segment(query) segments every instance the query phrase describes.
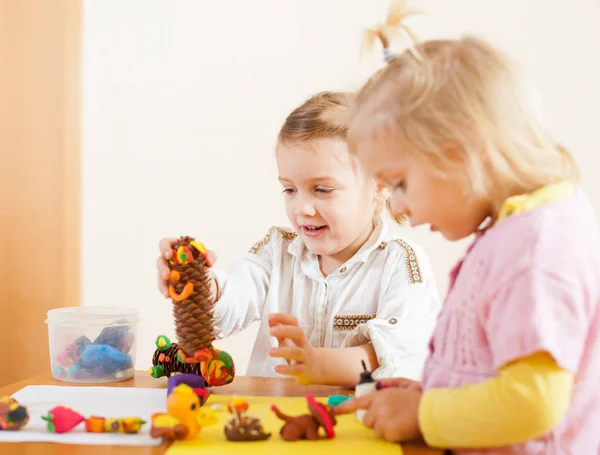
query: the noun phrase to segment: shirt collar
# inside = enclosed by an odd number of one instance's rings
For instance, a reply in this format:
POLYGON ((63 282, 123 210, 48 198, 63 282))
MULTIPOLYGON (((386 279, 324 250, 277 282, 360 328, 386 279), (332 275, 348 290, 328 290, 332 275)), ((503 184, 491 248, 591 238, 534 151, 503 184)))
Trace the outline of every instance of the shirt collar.
POLYGON ((531 193, 513 196, 508 198, 504 203, 501 209, 496 223, 512 215, 522 213, 543 205, 565 199, 574 195, 575 191, 574 185, 568 181, 561 181, 557 183, 545 186, 531 193))

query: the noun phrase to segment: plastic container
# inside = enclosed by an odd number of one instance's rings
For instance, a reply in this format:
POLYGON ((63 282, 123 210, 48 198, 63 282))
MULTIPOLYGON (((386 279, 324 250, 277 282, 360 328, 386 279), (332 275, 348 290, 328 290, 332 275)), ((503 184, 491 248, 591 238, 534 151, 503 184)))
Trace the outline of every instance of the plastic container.
POLYGON ((139 320, 137 311, 129 308, 107 307, 84 307, 61 308, 50 310, 47 314, 50 360, 53 378, 67 382, 90 383, 104 383, 124 380, 133 377, 135 369, 136 343, 138 324, 139 320))

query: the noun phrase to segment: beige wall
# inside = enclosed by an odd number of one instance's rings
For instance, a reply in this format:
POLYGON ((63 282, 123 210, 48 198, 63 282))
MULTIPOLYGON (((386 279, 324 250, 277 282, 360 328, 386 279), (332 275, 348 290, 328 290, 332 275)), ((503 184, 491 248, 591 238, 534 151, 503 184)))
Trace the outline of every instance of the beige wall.
POLYGON ((42 372, 49 367, 47 329, 44 323, 46 311, 54 307, 79 305, 79 209, 80 193, 79 170, 80 159, 79 128, 80 123, 79 96, 80 2, 76 0, 52 1, 18 0, 0 0, 0 315, 0 342, 3 349, 0 386, 42 372))

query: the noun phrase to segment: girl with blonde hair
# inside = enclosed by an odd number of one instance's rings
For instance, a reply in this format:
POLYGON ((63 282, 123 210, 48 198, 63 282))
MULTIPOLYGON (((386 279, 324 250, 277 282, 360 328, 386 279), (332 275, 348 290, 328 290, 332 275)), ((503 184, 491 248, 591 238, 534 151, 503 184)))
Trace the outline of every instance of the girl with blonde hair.
POLYGON ((359 408, 368 410, 363 421, 381 437, 394 441, 423 440, 431 446, 448 449, 458 454, 600 454, 600 237, 596 216, 587 196, 578 185, 578 170, 572 157, 538 122, 532 101, 508 58, 487 42, 472 36, 441 35, 435 27, 419 37, 417 22, 427 16, 409 14, 400 2, 395 2, 385 25, 369 31, 369 36, 382 42, 388 63, 359 91, 355 107, 345 120, 349 125, 348 139, 351 149, 376 181, 391 189, 392 210, 407 217, 412 225, 428 224, 451 242, 474 234, 473 244, 450 274, 450 286, 431 341, 421 384, 395 380, 388 384, 398 385, 340 405, 339 414, 359 408), (390 43, 407 43, 395 54, 390 43))

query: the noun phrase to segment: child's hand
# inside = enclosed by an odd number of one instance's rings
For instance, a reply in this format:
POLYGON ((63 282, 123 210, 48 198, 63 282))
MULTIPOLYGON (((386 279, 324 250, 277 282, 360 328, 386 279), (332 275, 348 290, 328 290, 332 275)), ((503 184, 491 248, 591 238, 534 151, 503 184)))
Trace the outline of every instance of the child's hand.
MULTIPOLYGON (((277 326, 287 325, 292 326, 299 326, 296 318, 288 314, 278 313, 274 313, 269 316, 269 324, 271 328, 277 326)), ((279 347, 296 347, 293 341, 287 338, 276 337, 278 342, 279 347)), ((290 365, 294 365, 298 363, 296 360, 290 358, 286 358, 287 363, 290 365)))
MULTIPOLYGON (((160 254, 157 260, 158 284, 160 292, 167 298, 169 297, 168 282, 170 275, 170 269, 168 264, 168 260, 171 259, 173 253, 172 246, 176 241, 178 239, 172 238, 164 238, 159 243, 160 254)), ((211 251, 207 251, 207 256, 206 260, 209 267, 212 267, 216 261, 216 254, 211 251)), ((214 296, 217 295, 216 283, 213 277, 211 287, 214 296)))
POLYGON ((418 410, 422 393, 419 387, 411 386, 406 388, 400 387, 382 389, 364 396, 349 400, 334 408, 337 415, 353 412, 359 409, 367 410, 363 420, 364 424, 368 427, 373 428, 375 435, 392 442, 408 442, 422 439, 418 421, 418 410))
POLYGON ((270 349, 269 356, 276 358, 283 358, 287 361, 288 365, 280 365, 276 366, 275 371, 280 374, 289 375, 293 376, 302 384, 319 383, 321 371, 318 357, 317 350, 311 346, 302 329, 295 318, 288 314, 275 313, 269 316, 270 332, 272 336, 276 337, 279 343, 279 347, 270 349))
POLYGON ((384 379, 381 379, 377 381, 380 388, 388 388, 392 387, 401 388, 414 389, 420 391, 422 391, 421 383, 417 381, 412 380, 405 378, 388 378, 384 379))

